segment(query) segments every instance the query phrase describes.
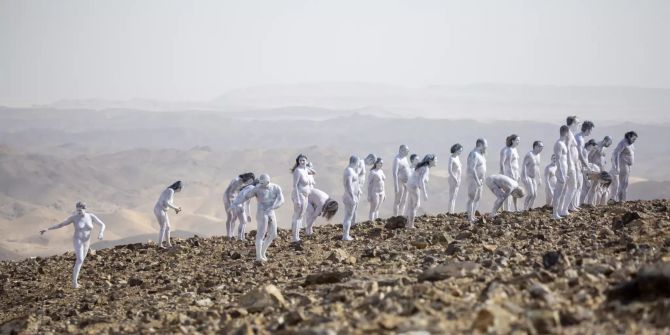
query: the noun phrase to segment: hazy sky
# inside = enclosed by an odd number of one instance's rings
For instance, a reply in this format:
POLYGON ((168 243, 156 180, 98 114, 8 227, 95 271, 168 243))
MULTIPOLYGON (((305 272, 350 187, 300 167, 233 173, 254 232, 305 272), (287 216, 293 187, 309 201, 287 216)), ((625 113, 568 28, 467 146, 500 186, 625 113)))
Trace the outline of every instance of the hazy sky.
POLYGON ((372 82, 413 86, 436 85, 462 85, 481 82, 566 85, 621 85, 670 88, 670 1, 619 0, 491 1, 406 0, 402 1, 332 0, 146 1, 65 1, 0 0, 0 104, 45 103, 68 98, 94 98, 125 99, 137 97, 167 100, 208 100, 233 88, 270 84, 341 81, 372 82))

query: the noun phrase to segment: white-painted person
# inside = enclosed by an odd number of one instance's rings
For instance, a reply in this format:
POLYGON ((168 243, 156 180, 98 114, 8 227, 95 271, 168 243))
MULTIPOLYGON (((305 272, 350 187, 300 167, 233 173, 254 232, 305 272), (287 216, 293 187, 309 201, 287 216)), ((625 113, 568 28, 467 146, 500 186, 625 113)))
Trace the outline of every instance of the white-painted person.
POLYGON ((621 140, 613 152, 612 165, 613 163, 613 171, 618 174, 618 182, 615 195, 616 195, 615 201, 623 202, 627 200, 627 190, 629 181, 629 177, 632 166, 634 163, 634 143, 639 135, 634 131, 630 131, 624 134, 624 139, 621 140))
POLYGON ((294 205, 294 208, 291 227, 292 231, 292 242, 296 242, 300 241, 299 233, 307 208, 307 199, 311 190, 311 185, 313 182, 309 175, 310 171, 307 166, 308 161, 306 156, 302 154, 297 156, 295 164, 291 169, 293 176, 293 189, 291 195, 291 199, 294 205))
POLYGON ((256 215, 257 229, 255 242, 256 254, 256 260, 262 262, 267 261, 267 250, 277 235, 277 227, 278 223, 276 219, 275 210, 282 206, 284 202, 284 197, 280 186, 270 182, 270 176, 266 174, 259 175, 258 184, 253 189, 246 193, 244 201, 256 197, 257 201, 257 211, 256 215))
POLYGON ((81 267, 89 250, 91 233, 93 229, 93 223, 100 225, 100 231, 97 238, 102 241, 105 228, 105 224, 94 214, 86 212, 86 204, 82 202, 77 202, 76 207, 76 212, 61 223, 51 226, 39 232, 43 234, 48 230, 58 229, 66 226, 70 224, 74 225, 73 243, 76 260, 72 272, 72 288, 79 288, 78 280, 81 267))
MULTIPOLYGON (((307 166, 308 174, 308 184, 310 188, 310 189, 314 189, 316 184, 314 176, 316 175, 316 171, 312 162, 308 161, 306 165, 307 166)), ((302 229, 306 229, 306 220, 304 219, 302 220, 301 221, 301 227, 302 229)))
POLYGON ((448 162, 449 182, 449 191, 450 201, 448 211, 450 213, 455 213, 455 205, 458 192, 460 187, 462 170, 461 162, 459 157, 463 151, 463 147, 460 143, 455 143, 450 149, 450 154, 448 162))
POLYGON ((385 175, 382 169, 383 161, 381 158, 377 158, 369 172, 368 183, 368 200, 370 204, 369 220, 374 220, 379 217, 379 210, 385 198, 385 175))
POLYGON ((466 172, 468 183, 468 200, 466 205, 468 217, 469 222, 475 222, 475 213, 478 208, 483 186, 484 180, 486 176, 486 161, 485 154, 488 146, 486 139, 482 138, 476 139, 476 146, 469 154, 467 160, 467 168, 466 172))
POLYGON ((544 171, 545 187, 546 205, 551 207, 553 204, 554 191, 556 186, 557 181, 556 172, 557 170, 556 155, 552 154, 551 158, 551 162, 546 166, 544 171))
POLYGON ((416 165, 414 170, 408 181, 408 195, 406 211, 405 215, 407 220, 406 228, 412 229, 415 228, 414 222, 417 211, 421 204, 420 199, 422 195, 426 201, 428 200, 427 183, 429 180, 429 174, 430 168, 436 166, 436 155, 428 154, 416 165))
POLYGON ((418 154, 412 154, 409 156, 410 166, 410 171, 414 171, 414 168, 415 170, 417 164, 420 162, 418 154))
POLYGON ((573 200, 573 206, 578 209, 585 197, 582 196, 582 192, 584 188, 584 183, 585 179, 583 171, 588 169, 588 152, 586 148, 587 137, 590 136, 595 124, 588 120, 581 123, 581 131, 575 135, 575 139, 579 155, 576 171, 577 175, 577 188, 573 200))
POLYGON ((542 183, 540 172, 540 168, 541 160, 540 155, 545 145, 540 141, 534 141, 532 145, 532 150, 527 153, 524 158, 521 171, 521 180, 522 180, 527 194, 524 203, 524 210, 528 210, 532 209, 535 200, 537 196, 538 190, 542 183))
POLYGON ((228 238, 233 239, 235 235, 234 231, 237 211, 232 205, 240 190, 254 181, 255 177, 253 173, 248 172, 239 175, 231 181, 224 192, 223 197, 224 206, 226 213, 226 233, 228 238))
POLYGON ((606 171, 606 154, 605 149, 609 147, 612 143, 612 140, 610 136, 605 136, 602 141, 598 142, 592 151, 589 152, 588 158, 588 162, 596 165, 602 171, 606 171))
POLYGON ((575 116, 570 116, 566 118, 566 124, 569 128, 567 147, 568 151, 568 170, 565 191, 565 201, 563 201, 561 210, 562 216, 566 216, 569 212, 578 210, 577 201, 575 201, 579 185, 578 178, 580 175, 582 166, 588 166, 587 162, 581 153, 581 151, 578 147, 574 134, 580 129, 580 120, 575 116))
POLYGON ((602 170, 599 167, 591 162, 590 161, 591 154, 596 150, 597 142, 593 139, 589 139, 584 145, 588 165, 582 173, 583 179, 580 196, 580 204, 587 204, 587 195, 589 190, 591 186, 591 178, 589 177, 589 173, 598 173, 602 170))
POLYGON ((404 144, 399 147, 398 155, 395 156, 392 167, 392 174, 394 185, 394 204, 393 215, 396 216, 401 215, 404 211, 407 194, 407 182, 411 173, 410 164, 408 157, 409 153, 409 148, 404 144))
POLYGON ((323 216, 328 222, 337 212, 339 207, 338 202, 329 197, 329 195, 319 189, 313 188, 308 197, 308 206, 306 214, 306 235, 309 236, 313 235, 313 226, 316 220, 319 216, 323 216))
POLYGON ((258 180, 254 180, 252 183, 245 186, 239 191, 233 202, 233 209, 235 212, 235 218, 237 218, 239 222, 238 230, 236 236, 238 240, 242 241, 246 241, 246 228, 247 224, 251 221, 250 199, 246 199, 246 194, 251 191, 258 184, 258 180))
POLYGON ((343 196, 344 213, 343 224, 343 235, 342 240, 347 241, 353 240, 350 234, 350 229, 352 225, 359 202, 359 175, 356 169, 359 163, 359 158, 352 155, 349 160, 349 165, 344 169, 343 176, 344 195, 343 196))
POLYGON ((524 190, 519 186, 518 182, 507 176, 499 174, 494 174, 486 178, 486 185, 494 194, 496 198, 491 214, 492 218, 496 216, 503 203, 512 195, 513 205, 516 212, 517 208, 517 199, 524 197, 524 190))
MULTIPOLYGON (((512 134, 506 138, 506 145, 503 149, 502 154, 502 174, 507 176, 519 183, 520 175, 519 156, 517 148, 520 143, 520 138, 517 134, 512 134)), ((503 205, 503 210, 510 210, 511 202, 512 199, 508 199, 503 205)))
POLYGON ((568 139, 569 133, 569 127, 565 125, 560 127, 559 133, 561 137, 554 143, 554 154, 556 158, 556 163, 557 167, 556 172, 556 184, 554 190, 554 195, 552 203, 553 205, 553 213, 552 217, 556 220, 568 215, 567 209, 564 213, 564 202, 568 201, 566 196, 567 182, 568 175, 570 170, 569 165, 568 139))
POLYGON ((173 209, 177 215, 182 209, 181 207, 174 205, 174 196, 175 192, 180 192, 182 189, 182 181, 177 181, 162 191, 157 202, 155 203, 154 212, 160 227, 159 231, 158 246, 160 248, 166 248, 163 244, 164 240, 167 244, 167 248, 172 246, 170 238, 171 227, 168 214, 168 210, 173 209))
POLYGON ((606 205, 609 193, 609 188, 612 181, 612 177, 609 173, 605 171, 597 172, 586 171, 585 174, 590 181, 590 185, 589 189, 587 193, 586 204, 593 206, 602 205, 606 205))

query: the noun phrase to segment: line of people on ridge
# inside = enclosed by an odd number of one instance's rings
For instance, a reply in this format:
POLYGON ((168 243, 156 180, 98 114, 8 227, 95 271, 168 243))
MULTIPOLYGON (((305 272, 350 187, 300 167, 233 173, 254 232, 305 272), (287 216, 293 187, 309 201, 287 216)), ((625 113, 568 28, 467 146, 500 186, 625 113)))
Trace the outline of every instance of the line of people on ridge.
MULTIPOLYGON (((570 116, 559 130, 559 139, 555 142, 550 164, 544 169, 546 204, 553 208, 552 218, 560 219, 579 209, 581 204, 604 205, 610 199, 625 202, 631 168, 634 162, 634 144, 638 135, 633 131, 627 132, 612 153, 610 170, 606 171, 606 148, 613 144, 609 135, 599 142, 592 140, 586 141, 595 126, 591 121, 580 122, 576 116, 570 116)), ((513 133, 506 138, 506 144, 500 151, 499 173, 487 176, 486 153, 489 144, 485 138, 476 139, 475 147, 467 156, 466 175, 468 191, 466 210, 468 220, 474 223, 484 184, 497 196, 490 216, 496 216, 500 209, 518 211, 517 200, 525 196, 524 210, 532 208, 542 181, 540 173, 540 155, 545 145, 540 141, 535 141, 521 163, 517 149, 521 138, 513 133)), ((269 175, 263 174, 256 178, 252 172, 241 174, 232 180, 224 192, 223 199, 226 215, 226 233, 229 238, 245 239, 246 226, 251 219, 250 199, 257 198, 256 261, 267 261, 267 251, 277 234, 277 221, 275 211, 284 204, 284 196, 280 186, 272 182, 269 175), (236 220, 240 225, 235 233, 236 220)), ((352 155, 343 173, 344 194, 342 200, 344 207, 343 232, 342 241, 354 240, 349 231, 356 222, 356 212, 366 184, 368 201, 370 205, 368 220, 379 218, 380 207, 385 199, 385 175, 382 169, 383 160, 370 153, 363 161, 352 155), (371 168, 366 175, 366 167, 371 168)), ((300 154, 290 170, 293 175, 291 198, 294 208, 291 224, 292 242, 300 242, 300 230, 304 227, 306 236, 312 235, 314 222, 321 215, 329 221, 339 209, 339 204, 325 192, 315 187, 316 171, 305 155, 300 154)), ((436 166, 436 156, 428 153, 419 161, 417 154, 410 155, 407 145, 401 145, 393 161, 392 170, 394 193, 393 216, 404 215, 407 220, 406 228, 414 228, 414 220, 422 197, 428 201, 427 185, 430 168, 436 166)), ((75 229, 73 240, 76 259, 72 276, 72 286, 77 289, 79 272, 89 248, 93 222, 101 226, 98 239, 102 239, 106 225, 96 216, 87 212, 85 203, 77 202, 75 213, 63 222, 44 229, 41 233, 73 224, 75 229)), ((182 181, 177 181, 162 191, 154 208, 154 213, 160 226, 158 244, 160 248, 171 247, 168 211, 172 209, 177 214, 183 209, 174 204, 174 193, 182 190, 182 181)), ((460 157, 464 147, 458 143, 451 146, 448 164, 449 199, 448 211, 454 214, 455 202, 460 186, 462 171, 460 157)))

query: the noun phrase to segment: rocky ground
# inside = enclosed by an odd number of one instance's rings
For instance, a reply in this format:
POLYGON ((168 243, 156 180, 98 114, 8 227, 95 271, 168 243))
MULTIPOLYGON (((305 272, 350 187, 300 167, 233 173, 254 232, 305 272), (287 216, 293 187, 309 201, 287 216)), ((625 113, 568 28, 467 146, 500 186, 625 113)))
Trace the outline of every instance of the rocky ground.
POLYGON ((69 288, 73 254, 0 263, 0 333, 234 333, 239 334, 474 333, 670 333, 670 200, 657 200, 587 208, 563 221, 551 221, 547 208, 521 213, 505 213, 493 220, 483 220, 474 226, 467 223, 463 215, 441 215, 419 218, 415 231, 402 228, 403 218, 360 223, 352 231, 356 241, 340 242, 341 226, 319 225, 313 237, 304 239, 300 245, 290 244, 288 231, 283 231, 269 250, 269 263, 255 263, 253 243, 213 238, 195 238, 175 241, 175 247, 164 252, 151 244, 133 244, 92 252, 84 263, 78 291, 69 288))

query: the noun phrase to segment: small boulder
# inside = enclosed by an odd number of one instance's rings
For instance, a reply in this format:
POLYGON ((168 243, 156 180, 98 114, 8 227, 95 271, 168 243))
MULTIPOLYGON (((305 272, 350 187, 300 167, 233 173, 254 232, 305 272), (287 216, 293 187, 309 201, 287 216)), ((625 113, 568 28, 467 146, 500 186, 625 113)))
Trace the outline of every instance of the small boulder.
POLYGON ((418 281, 438 281, 453 277, 464 277, 479 274, 479 265, 472 262, 457 262, 437 266, 426 270, 418 276, 418 281))
POLYGON ((239 305, 244 308, 249 312, 260 312, 269 307, 282 308, 288 306, 280 290, 274 285, 270 284, 249 292, 242 296, 239 300, 239 305))

